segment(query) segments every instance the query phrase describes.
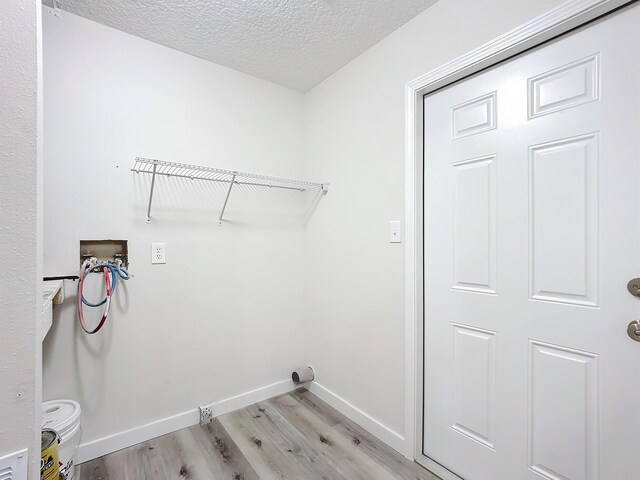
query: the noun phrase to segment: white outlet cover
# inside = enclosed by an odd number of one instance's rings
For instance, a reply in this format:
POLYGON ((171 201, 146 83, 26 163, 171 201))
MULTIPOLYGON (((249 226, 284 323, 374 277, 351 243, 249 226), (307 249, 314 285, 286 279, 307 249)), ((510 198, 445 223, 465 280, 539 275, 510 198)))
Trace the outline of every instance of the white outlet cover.
POLYGON ((151 264, 166 264, 166 243, 151 243, 151 264))
POLYGON ((23 450, 1 457, 0 458, 0 478, 8 480, 27 480, 28 454, 27 448, 23 450))

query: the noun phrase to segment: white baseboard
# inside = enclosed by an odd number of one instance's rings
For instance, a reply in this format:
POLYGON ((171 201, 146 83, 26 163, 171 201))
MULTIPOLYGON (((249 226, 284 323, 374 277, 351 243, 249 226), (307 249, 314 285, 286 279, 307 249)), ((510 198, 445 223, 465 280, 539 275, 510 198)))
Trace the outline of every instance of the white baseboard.
POLYGON ((347 401, 317 382, 313 382, 306 387, 310 391, 354 422, 358 424, 370 433, 403 455, 406 449, 405 438, 347 401))
MULTIPOLYGON (((82 463, 142 442, 197 424, 199 420, 198 408, 187 411, 137 427, 82 444, 79 448, 76 457, 76 463, 82 463)), ((313 382, 306 387, 320 398, 389 446, 402 453, 405 449, 405 438, 320 384, 313 382)), ((221 415, 288 392, 296 388, 290 378, 232 397, 211 404, 214 417, 221 415)))
MULTIPOLYGON (((76 463, 79 464, 122 449, 199 423, 199 412, 197 408, 155 421, 151 423, 120 432, 95 440, 80 445, 76 458, 76 463)), ((292 381, 290 379, 281 381, 232 397, 211 404, 214 417, 233 411, 290 391, 296 388, 292 381)))

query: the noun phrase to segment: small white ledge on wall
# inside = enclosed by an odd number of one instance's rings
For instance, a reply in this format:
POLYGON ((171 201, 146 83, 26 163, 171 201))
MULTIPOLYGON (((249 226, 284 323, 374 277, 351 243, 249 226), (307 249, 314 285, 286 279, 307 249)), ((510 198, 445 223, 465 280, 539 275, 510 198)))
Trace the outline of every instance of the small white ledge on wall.
POLYGON ((147 174, 152 176, 147 212, 147 222, 151 222, 151 210, 156 176, 163 176, 215 182, 228 184, 228 188, 219 218, 219 224, 222 224, 223 218, 232 189, 236 185, 243 185, 293 191, 298 191, 302 193, 315 192, 324 194, 328 192, 328 183, 311 182, 278 177, 208 167, 163 161, 147 158, 137 157, 131 170, 138 174, 147 174))
POLYGON ((53 305, 58 305, 62 303, 64 299, 64 286, 62 280, 52 280, 50 281, 45 281, 43 287, 43 304, 42 309, 41 324, 38 329, 40 341, 43 341, 52 325, 53 313, 53 305))

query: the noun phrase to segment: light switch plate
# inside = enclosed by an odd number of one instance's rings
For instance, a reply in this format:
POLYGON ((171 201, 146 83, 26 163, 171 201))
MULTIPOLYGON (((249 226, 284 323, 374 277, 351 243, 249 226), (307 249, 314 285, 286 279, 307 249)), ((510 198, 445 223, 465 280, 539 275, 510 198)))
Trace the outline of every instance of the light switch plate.
POLYGON ((390 240, 389 238, 390 243, 402 243, 402 236, 401 221, 391 221, 390 224, 390 240))
POLYGON ((166 264, 166 243, 151 243, 151 264, 166 264))

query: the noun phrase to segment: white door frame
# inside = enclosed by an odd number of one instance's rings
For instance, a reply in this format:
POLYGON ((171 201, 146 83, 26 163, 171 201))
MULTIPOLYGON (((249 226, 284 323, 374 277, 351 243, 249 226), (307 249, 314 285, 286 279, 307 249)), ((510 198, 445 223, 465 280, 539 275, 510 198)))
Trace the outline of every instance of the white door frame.
POLYGON ((432 460, 422 454, 423 340, 423 280, 424 276, 423 247, 423 96, 501 62, 593 20, 634 0, 569 0, 544 14, 504 34, 431 72, 408 83, 405 88, 406 135, 405 142, 405 330, 406 346, 405 429, 405 457, 419 461, 445 479, 454 479, 458 478, 432 460))

